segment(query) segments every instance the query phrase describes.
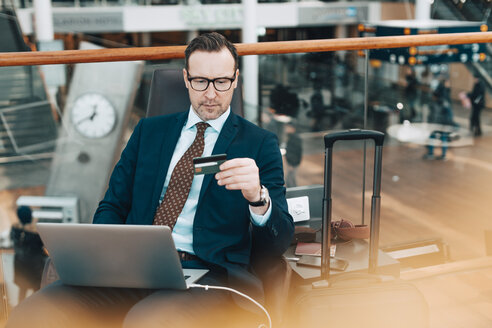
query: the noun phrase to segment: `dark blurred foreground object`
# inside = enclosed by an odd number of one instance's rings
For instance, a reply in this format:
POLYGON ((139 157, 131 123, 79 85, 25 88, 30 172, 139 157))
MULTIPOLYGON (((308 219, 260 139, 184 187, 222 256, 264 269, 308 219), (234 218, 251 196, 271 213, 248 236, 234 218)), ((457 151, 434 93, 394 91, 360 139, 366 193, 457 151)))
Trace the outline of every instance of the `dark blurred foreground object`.
POLYGON ((19 206, 17 210, 17 215, 21 224, 24 226, 24 225, 29 224, 32 222, 32 211, 30 207, 26 206, 19 206))
POLYGON ((40 289, 41 278, 46 258, 43 248, 43 244, 32 222, 32 212, 30 208, 26 206, 20 206, 17 211, 19 222, 12 225, 10 236, 14 246, 14 282, 19 288, 19 302, 25 298, 26 294, 29 289, 36 290, 40 289))
POLYGON ((14 246, 15 254, 23 255, 43 253, 43 244, 38 234, 35 229, 35 227, 32 223, 32 211, 30 207, 26 206, 19 206, 17 210, 17 214, 19 222, 13 224, 11 229, 10 236, 14 246))

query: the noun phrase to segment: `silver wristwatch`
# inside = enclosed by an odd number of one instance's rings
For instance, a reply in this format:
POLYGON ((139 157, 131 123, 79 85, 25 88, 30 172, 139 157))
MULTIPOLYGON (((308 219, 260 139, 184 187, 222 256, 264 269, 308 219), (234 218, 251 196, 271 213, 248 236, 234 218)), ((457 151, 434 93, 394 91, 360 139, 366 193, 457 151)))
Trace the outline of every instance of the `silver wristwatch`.
POLYGON ((260 194, 260 200, 258 201, 253 202, 249 202, 249 205, 255 207, 260 207, 266 205, 268 202, 269 197, 268 193, 268 189, 265 186, 261 185, 260 194))

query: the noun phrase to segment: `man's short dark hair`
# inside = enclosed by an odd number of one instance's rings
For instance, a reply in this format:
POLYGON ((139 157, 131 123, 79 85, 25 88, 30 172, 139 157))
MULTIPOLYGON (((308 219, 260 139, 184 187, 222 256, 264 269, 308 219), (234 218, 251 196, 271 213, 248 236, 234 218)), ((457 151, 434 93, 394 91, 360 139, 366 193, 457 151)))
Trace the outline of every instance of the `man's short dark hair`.
POLYGON ((224 47, 228 49, 233 57, 235 63, 234 72, 238 67, 238 56, 237 51, 234 45, 230 42, 222 35, 216 32, 209 33, 203 34, 195 38, 190 42, 185 51, 185 66, 188 71, 189 65, 189 58, 193 52, 198 51, 213 52, 217 52, 221 51, 224 47))

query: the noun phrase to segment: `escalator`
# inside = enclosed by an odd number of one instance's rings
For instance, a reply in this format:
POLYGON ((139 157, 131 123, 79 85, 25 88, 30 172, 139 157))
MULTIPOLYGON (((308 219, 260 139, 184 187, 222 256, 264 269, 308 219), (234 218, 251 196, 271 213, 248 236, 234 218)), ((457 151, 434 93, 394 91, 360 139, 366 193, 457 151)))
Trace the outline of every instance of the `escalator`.
MULTIPOLYGON (((488 0, 469 0, 464 2, 457 0, 440 0, 434 2, 432 10, 432 18, 435 19, 456 20, 465 21, 480 21, 487 25, 490 32, 492 29, 492 17, 491 13, 492 9, 492 1, 488 0)), ((492 93, 492 45, 486 43, 487 57, 485 61, 477 63, 473 62, 465 64, 472 74, 479 74, 487 87, 489 93, 492 93)))
MULTIPOLYGON (((38 67, 33 66, 0 67, 0 163, 4 163, 36 157, 46 157, 54 151, 55 143, 57 136, 57 128, 52 109, 46 90, 45 84, 38 67)), ((0 52, 14 52, 31 51, 25 43, 15 13, 12 9, 1 7, 0 12, 0 52)))

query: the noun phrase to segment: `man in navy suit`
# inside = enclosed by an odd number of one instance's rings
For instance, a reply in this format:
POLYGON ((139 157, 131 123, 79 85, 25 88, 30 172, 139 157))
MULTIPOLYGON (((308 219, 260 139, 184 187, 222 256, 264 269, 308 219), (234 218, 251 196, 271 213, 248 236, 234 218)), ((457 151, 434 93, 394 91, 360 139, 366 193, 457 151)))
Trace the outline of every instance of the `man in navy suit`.
MULTIPOLYGON (((288 212, 285 196, 282 161, 276 136, 256 126, 231 112, 230 104, 239 76, 238 57, 235 47, 217 32, 196 37, 188 46, 185 52, 186 68, 182 71, 192 106, 187 112, 142 119, 136 127, 112 174, 107 191, 94 216, 93 223, 136 224, 153 225, 156 210, 165 197, 173 169, 197 135, 196 123, 205 122, 209 124, 205 131, 203 156, 226 153, 228 159, 220 167, 220 172, 213 175, 195 175, 186 201, 173 229, 173 238, 182 259, 183 268, 206 268, 210 270, 198 283, 231 287, 245 293, 261 302, 263 298, 263 285, 251 269, 251 260, 255 253, 267 256, 281 256, 290 244, 294 229, 292 218, 288 212)), ((43 299, 61 295, 72 304, 74 298, 79 305, 68 308, 62 305, 60 311, 67 313, 82 313, 93 322, 101 322, 101 316, 106 315, 105 324, 114 323, 130 327, 204 327, 228 320, 230 313, 254 309, 253 305, 235 297, 228 292, 193 289, 186 291, 134 291, 111 289, 90 291, 78 289, 67 297, 67 285, 47 287, 43 299), (114 313, 114 318, 107 319, 107 313, 114 313)), ((29 311, 38 311, 31 306, 29 311)))

